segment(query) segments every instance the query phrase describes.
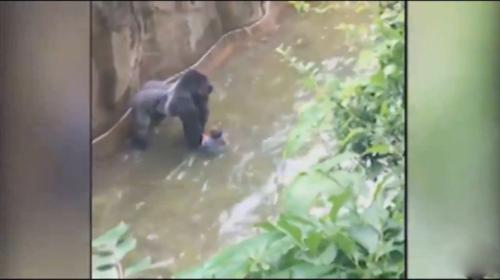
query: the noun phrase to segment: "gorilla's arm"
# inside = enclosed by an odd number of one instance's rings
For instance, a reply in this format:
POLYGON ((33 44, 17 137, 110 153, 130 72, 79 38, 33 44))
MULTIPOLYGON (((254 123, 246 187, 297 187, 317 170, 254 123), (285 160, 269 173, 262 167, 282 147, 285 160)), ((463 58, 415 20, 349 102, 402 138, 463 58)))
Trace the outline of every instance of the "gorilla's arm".
POLYGON ((171 105, 173 113, 177 115, 181 119, 183 127, 184 135, 188 145, 191 148, 197 148, 201 144, 202 140, 202 136, 204 128, 201 121, 200 113, 197 107, 190 98, 180 98, 176 100, 171 105))
POLYGON ((206 122, 207 124, 209 114, 208 103, 208 97, 198 97, 198 99, 195 99, 195 104, 198 110, 198 113, 201 126, 203 131, 205 130, 206 122))
POLYGON ((190 108, 185 110, 180 116, 183 126, 184 135, 188 145, 191 148, 196 148, 201 145, 202 139, 203 127, 200 121, 200 114, 195 106, 190 106, 190 108))
POLYGON ((196 70, 192 69, 184 74, 176 84, 176 92, 178 96, 182 96, 186 98, 189 96, 189 105, 194 106, 197 110, 198 119, 203 130, 205 129, 205 125, 208 119, 209 112, 208 107, 208 102, 209 94, 212 92, 213 88, 208 80, 207 76, 196 70))

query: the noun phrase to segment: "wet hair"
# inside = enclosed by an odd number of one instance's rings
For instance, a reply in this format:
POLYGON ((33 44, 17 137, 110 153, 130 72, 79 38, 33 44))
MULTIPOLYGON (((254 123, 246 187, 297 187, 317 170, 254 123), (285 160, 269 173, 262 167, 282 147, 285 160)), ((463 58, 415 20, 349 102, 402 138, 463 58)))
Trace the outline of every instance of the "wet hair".
POLYGON ((218 139, 222 137, 222 130, 217 128, 214 128, 209 131, 210 138, 211 137, 213 139, 218 139))

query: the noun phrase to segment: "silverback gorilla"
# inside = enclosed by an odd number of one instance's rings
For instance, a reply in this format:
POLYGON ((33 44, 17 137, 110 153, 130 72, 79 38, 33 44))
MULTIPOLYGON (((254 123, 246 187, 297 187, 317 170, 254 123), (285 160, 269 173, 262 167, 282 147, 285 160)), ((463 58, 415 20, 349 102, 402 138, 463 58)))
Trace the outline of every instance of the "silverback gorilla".
POLYGON ((208 100, 213 88, 205 75, 196 70, 191 69, 184 73, 176 83, 166 85, 159 81, 150 81, 145 84, 132 100, 133 125, 132 132, 132 144, 135 148, 146 149, 149 144, 149 140, 153 128, 157 126, 165 117, 179 117, 182 122, 185 140, 190 148, 197 148, 202 144, 203 134, 209 113, 208 106, 208 100))

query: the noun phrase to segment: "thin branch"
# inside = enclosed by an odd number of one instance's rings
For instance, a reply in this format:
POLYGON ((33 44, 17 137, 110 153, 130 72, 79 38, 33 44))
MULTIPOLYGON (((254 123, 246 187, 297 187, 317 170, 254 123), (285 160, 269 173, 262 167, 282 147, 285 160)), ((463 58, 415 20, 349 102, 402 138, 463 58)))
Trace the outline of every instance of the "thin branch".
POLYGON ((121 264, 122 263, 118 262, 116 263, 116 267, 118 271, 118 279, 123 279, 124 277, 123 269, 121 264))

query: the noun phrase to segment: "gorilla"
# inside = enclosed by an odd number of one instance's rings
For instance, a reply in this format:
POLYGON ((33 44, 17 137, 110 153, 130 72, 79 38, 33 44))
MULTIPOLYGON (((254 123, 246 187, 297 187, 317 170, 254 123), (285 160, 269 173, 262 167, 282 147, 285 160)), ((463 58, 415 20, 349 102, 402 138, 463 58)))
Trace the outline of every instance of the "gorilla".
POLYGON ((198 148, 202 143, 204 130, 209 115, 208 104, 209 96, 214 89, 205 75, 196 70, 190 69, 180 77, 177 82, 165 85, 162 81, 148 81, 133 98, 131 104, 133 117, 132 138, 132 146, 143 150, 147 148, 152 130, 166 117, 179 117, 182 122, 185 139, 189 148, 198 148))

